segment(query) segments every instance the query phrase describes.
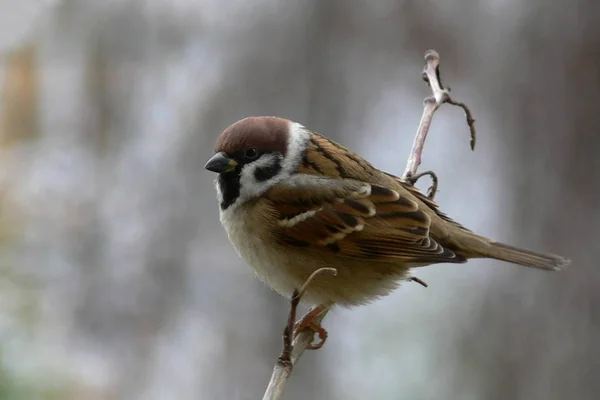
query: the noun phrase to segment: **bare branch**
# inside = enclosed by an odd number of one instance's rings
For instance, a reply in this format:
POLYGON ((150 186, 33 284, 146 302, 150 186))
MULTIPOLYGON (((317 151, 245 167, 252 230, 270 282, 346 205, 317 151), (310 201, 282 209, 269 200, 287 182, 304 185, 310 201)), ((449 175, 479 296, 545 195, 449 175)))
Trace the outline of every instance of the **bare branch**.
POLYGON ((422 115, 403 176, 407 180, 416 174, 417 169, 421 163, 421 157, 424 145, 431 123, 434 113, 442 104, 447 103, 460 107, 464 110, 470 130, 471 138, 471 148, 474 149, 476 140, 475 121, 470 110, 464 103, 456 101, 450 97, 450 91, 442 86, 439 69, 440 61, 439 54, 434 50, 428 50, 425 54, 426 64, 423 71, 423 79, 428 83, 431 88, 433 96, 427 97, 424 101, 424 109, 422 115))
MULTIPOLYGON (((336 268, 324 267, 316 270, 310 275, 300 289, 295 290, 290 301, 290 311, 288 317, 288 321, 283 334, 283 348, 275 366, 269 384, 262 400, 273 400, 280 399, 286 382, 291 373, 293 367, 305 350, 311 346, 314 336, 314 332, 306 330, 299 332, 296 337, 292 339, 296 317, 297 307, 308 286, 315 278, 319 274, 325 272, 329 272, 336 276, 337 272, 336 268)), ((320 324, 328 312, 327 308, 315 318, 315 322, 320 324)))

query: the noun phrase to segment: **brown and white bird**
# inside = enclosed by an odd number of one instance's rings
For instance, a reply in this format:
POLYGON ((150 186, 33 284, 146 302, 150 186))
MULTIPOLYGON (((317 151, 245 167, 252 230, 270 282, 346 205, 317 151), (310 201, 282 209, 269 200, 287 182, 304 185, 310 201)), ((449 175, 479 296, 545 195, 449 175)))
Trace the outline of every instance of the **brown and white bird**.
POLYGON ((409 269, 437 263, 463 263, 472 258, 492 258, 542 270, 559 270, 570 262, 561 256, 539 253, 496 242, 476 234, 451 219, 441 212, 436 204, 408 182, 378 169, 352 151, 292 121, 275 117, 249 117, 236 122, 221 133, 216 144, 216 153, 206 164, 205 169, 218 173, 216 185, 220 207, 220 220, 237 252, 271 288, 288 298, 316 270, 322 267, 334 267, 338 275, 320 274, 307 288, 302 300, 317 305, 322 310, 336 304, 348 306, 362 304, 389 293, 410 276, 409 269))

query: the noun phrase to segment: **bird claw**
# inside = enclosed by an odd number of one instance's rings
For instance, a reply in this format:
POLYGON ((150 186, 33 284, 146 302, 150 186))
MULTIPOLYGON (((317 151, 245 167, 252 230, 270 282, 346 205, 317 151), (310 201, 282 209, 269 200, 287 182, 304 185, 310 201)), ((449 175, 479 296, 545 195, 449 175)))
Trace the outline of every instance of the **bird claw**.
POLYGON ((294 338, 303 331, 307 330, 312 331, 313 335, 318 334, 320 341, 316 343, 309 344, 306 348, 309 350, 317 350, 321 348, 324 344, 328 336, 327 332, 315 319, 320 316, 323 311, 325 311, 325 307, 321 306, 317 306, 312 309, 306 314, 297 322, 294 324, 294 328, 293 337, 294 338))
POLYGON ((294 331, 294 338, 301 332, 305 330, 309 330, 313 332, 313 336, 316 333, 319 337, 319 342, 315 343, 310 343, 305 349, 312 350, 317 350, 321 348, 324 344, 328 336, 328 332, 324 328, 318 324, 314 322, 307 322, 303 324, 296 324, 294 331))

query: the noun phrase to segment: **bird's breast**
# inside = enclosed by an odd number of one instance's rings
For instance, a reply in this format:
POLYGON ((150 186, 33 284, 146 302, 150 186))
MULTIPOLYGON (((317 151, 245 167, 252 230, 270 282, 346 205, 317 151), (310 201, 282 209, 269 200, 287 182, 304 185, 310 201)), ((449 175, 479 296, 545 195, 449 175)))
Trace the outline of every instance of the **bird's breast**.
POLYGON ((257 221, 255 211, 251 205, 238 207, 235 209, 222 211, 220 217, 221 222, 227 233, 229 239, 238 254, 245 262, 249 264, 259 278, 269 285, 272 289, 284 296, 289 297, 298 285, 297 279, 289 271, 288 259, 278 250, 278 245, 271 242, 267 224, 257 221))
POLYGON ((258 277, 274 290, 289 299, 294 290, 302 286, 310 274, 320 267, 334 267, 338 272, 336 276, 324 272, 310 284, 302 300, 312 304, 335 303, 345 305, 363 304, 377 297, 385 295, 394 289, 407 272, 409 266, 398 264, 393 264, 342 257, 336 254, 316 251, 312 252, 307 249, 281 245, 272 238, 273 227, 267 218, 268 212, 263 203, 256 204, 250 203, 226 210, 221 212, 221 222, 227 232, 230 241, 241 258, 250 265, 258 277))

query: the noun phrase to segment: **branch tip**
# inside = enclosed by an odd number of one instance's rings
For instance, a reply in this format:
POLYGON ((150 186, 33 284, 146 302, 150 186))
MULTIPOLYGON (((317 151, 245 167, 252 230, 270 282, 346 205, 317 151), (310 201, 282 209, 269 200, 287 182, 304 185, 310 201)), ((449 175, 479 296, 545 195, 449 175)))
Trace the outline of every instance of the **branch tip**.
POLYGON ((298 291, 297 295, 300 299, 303 296, 306 290, 312 281, 318 275, 325 272, 329 272, 334 276, 338 275, 337 274, 337 269, 330 267, 323 267, 318 269, 311 273, 311 274, 306 280, 302 286, 299 291, 297 290, 293 291, 296 293, 298 291))
POLYGON ((470 131, 470 144, 471 150, 475 150, 476 141, 476 137, 475 120, 469 107, 465 103, 449 98, 447 101, 448 103, 458 107, 462 108, 465 114, 466 122, 469 127, 470 131))
POLYGON ((415 282, 420 284, 421 285, 426 288, 428 287, 428 284, 424 281, 419 278, 410 276, 409 281, 415 282))
POLYGON ((424 58, 426 62, 437 62, 439 63, 440 58, 439 54, 436 50, 432 49, 428 49, 425 53, 424 58))
POLYGON ((444 103, 448 103, 462 108, 466 114, 466 118, 470 131, 470 146, 473 151, 476 143, 476 132, 474 124, 475 121, 469 108, 464 103, 454 100, 450 95, 450 89, 445 89, 441 81, 440 67, 440 57, 438 52, 432 49, 425 51, 425 59, 426 63, 423 70, 423 78, 430 88, 432 92, 432 96, 424 99, 424 107, 421 119, 407 162, 403 177, 407 179, 415 175, 418 168, 421 163, 421 157, 424 145, 435 111, 444 103))

